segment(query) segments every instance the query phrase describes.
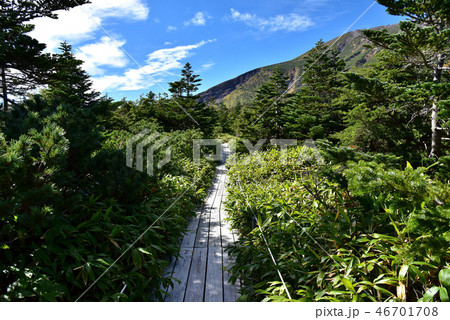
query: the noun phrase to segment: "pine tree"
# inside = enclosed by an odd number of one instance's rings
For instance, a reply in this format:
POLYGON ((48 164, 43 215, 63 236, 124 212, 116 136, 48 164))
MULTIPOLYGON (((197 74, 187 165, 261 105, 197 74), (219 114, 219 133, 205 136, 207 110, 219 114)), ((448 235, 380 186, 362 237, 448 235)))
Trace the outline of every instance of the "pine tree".
POLYGON ((185 65, 181 73, 182 78, 178 81, 168 83, 170 86, 169 91, 176 97, 186 98, 190 98, 194 96, 193 93, 199 90, 198 89, 202 80, 203 79, 199 79, 199 75, 195 75, 191 65, 188 61, 185 65))
POLYGON ((195 94, 199 89, 201 82, 199 75, 195 75, 190 63, 187 62, 181 72, 181 80, 169 83, 169 90, 173 95, 168 107, 172 110, 178 110, 180 121, 176 125, 176 129, 200 128, 206 135, 212 134, 217 118, 215 110, 205 102, 201 100, 199 96, 195 94))
POLYGON ((301 88, 288 106, 289 110, 286 115, 286 125, 291 133, 291 135, 301 139, 310 138, 316 139, 328 136, 342 129, 343 123, 341 112, 341 107, 337 101, 340 95, 340 89, 343 84, 339 74, 345 69, 345 62, 338 57, 339 53, 336 49, 329 50, 322 40, 320 40, 305 59, 305 63, 303 67, 304 71, 301 88))
POLYGON ((419 66, 429 70, 430 80, 428 84, 423 83, 422 88, 428 88, 431 92, 428 110, 431 114, 431 144, 429 157, 436 158, 441 155, 441 138, 442 122, 439 118, 440 108, 442 101, 448 100, 449 85, 442 83, 444 67, 449 58, 450 52, 450 0, 378 0, 379 3, 387 8, 387 12, 393 15, 408 17, 409 21, 402 21, 399 25, 400 33, 392 35, 388 34, 386 30, 367 30, 363 33, 376 45, 399 54, 404 57, 408 64, 419 66))
POLYGON ((288 97, 289 96, 285 94, 288 88, 288 78, 284 76, 278 67, 276 67, 272 74, 269 76, 269 80, 261 85, 256 91, 256 96, 254 100, 255 108, 257 112, 257 118, 251 120, 253 121, 261 122, 261 129, 264 136, 258 138, 276 139, 282 137, 284 130, 283 119, 284 111, 288 97))
POLYGON ((86 105, 95 100, 100 94, 94 90, 89 75, 81 68, 83 61, 76 59, 72 51, 72 47, 66 42, 62 42, 59 48, 61 52, 55 56, 54 72, 51 77, 48 93, 51 97, 58 98, 63 102, 69 102, 74 105, 86 105))
POLYGON ((423 90, 419 90, 416 84, 427 80, 427 75, 422 69, 412 65, 407 65, 405 58, 397 53, 389 51, 382 51, 377 56, 378 61, 366 70, 361 70, 359 74, 351 73, 345 73, 345 87, 342 94, 345 103, 353 107, 345 114, 346 127, 343 131, 335 135, 346 145, 356 148, 360 151, 373 152, 389 152, 406 158, 412 163, 420 164, 424 155, 421 151, 430 138, 429 129, 429 121, 422 111, 423 106, 427 98, 422 96, 423 90))
POLYGON ((3 0, 0 5, 0 9, 3 17, 7 19, 13 17, 21 23, 40 17, 58 18, 54 11, 61 10, 67 10, 74 7, 88 3, 89 3, 89 0, 78 0, 76 1, 70 0, 3 0))
POLYGON ((11 103, 13 98, 22 96, 28 91, 33 89, 39 84, 44 84, 48 78, 51 66, 50 60, 50 56, 42 53, 45 47, 45 45, 25 34, 33 30, 33 26, 29 25, 15 25, 9 21, 4 21, 8 18, 2 15, 0 18, 1 27, 0 34, 0 55, 1 95, 4 110, 7 111, 9 103, 11 103))
POLYGON ((42 17, 48 17, 55 18, 57 17, 53 12, 57 10, 68 9, 86 3, 86 0, 77 1, 65 0, 37 0, 33 1, 17 0, 3 0, 0 4, 0 77, 1 89, 0 96, 3 101, 3 109, 8 111, 8 105, 12 101, 11 97, 19 97, 24 95, 28 91, 35 88, 38 84, 46 84, 52 64, 50 54, 43 54, 46 45, 41 43, 26 34, 34 29, 33 25, 26 23, 35 18, 42 17))

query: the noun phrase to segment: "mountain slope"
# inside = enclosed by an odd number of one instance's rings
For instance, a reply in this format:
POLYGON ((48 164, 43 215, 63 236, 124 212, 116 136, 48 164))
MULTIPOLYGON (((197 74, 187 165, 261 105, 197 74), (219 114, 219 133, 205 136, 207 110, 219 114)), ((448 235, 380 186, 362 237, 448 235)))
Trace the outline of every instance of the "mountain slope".
MULTIPOLYGON (((277 67, 289 78, 289 84, 293 82, 300 76, 303 64, 303 60, 308 52, 293 60, 252 70, 233 79, 226 81, 207 90, 200 94, 204 101, 209 101, 213 100, 218 103, 222 102, 228 107, 249 103, 255 96, 254 92, 272 74, 273 70, 277 67)), ((347 69, 357 69, 374 62, 376 54, 380 50, 367 48, 364 46, 370 43, 364 36, 361 29, 349 32, 342 36, 327 42, 326 45, 330 46, 334 43, 333 47, 338 49, 340 52, 339 56, 346 61, 347 69)), ((376 27, 375 30, 386 29, 391 33, 398 32, 398 24, 393 25, 376 27)), ((300 80, 293 85, 292 92, 299 87, 300 80)))

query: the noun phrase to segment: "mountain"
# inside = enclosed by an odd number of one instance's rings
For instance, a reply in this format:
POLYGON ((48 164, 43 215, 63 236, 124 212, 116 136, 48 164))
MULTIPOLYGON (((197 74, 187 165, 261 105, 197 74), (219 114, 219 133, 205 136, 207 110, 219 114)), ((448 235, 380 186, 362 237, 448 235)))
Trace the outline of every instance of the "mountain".
MULTIPOLYGON (((202 100, 207 101, 213 100, 218 103, 222 102, 228 107, 232 107, 238 104, 245 104, 250 102, 255 96, 254 92, 270 76, 277 66, 289 79, 290 84, 299 77, 302 69, 304 57, 308 55, 309 51, 300 56, 289 61, 268 66, 255 69, 241 75, 235 78, 224 82, 200 93, 202 100)), ((349 70, 355 70, 371 64, 376 60, 376 55, 379 50, 365 47, 371 42, 363 36, 362 30, 357 30, 346 33, 342 36, 326 42, 326 46, 330 46, 334 43, 333 47, 340 51, 339 56, 345 61, 349 70)), ((375 30, 385 29, 392 33, 398 32, 398 24, 372 28, 375 30)), ((292 92, 299 87, 300 80, 293 85, 292 92)))

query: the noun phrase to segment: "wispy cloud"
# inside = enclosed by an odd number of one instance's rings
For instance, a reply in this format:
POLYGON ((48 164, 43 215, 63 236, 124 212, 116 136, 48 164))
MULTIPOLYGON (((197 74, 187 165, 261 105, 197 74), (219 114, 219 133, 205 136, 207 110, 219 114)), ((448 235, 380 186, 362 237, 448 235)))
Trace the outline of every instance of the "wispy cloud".
POLYGON ((177 29, 177 27, 175 26, 168 26, 166 30, 168 32, 176 31, 177 29))
POLYGON ((301 4, 303 8, 310 8, 314 9, 322 7, 329 4, 331 2, 335 0, 304 0, 302 4, 301 4))
POLYGON ((212 18, 205 12, 199 11, 201 12, 197 12, 193 18, 188 21, 184 22, 184 25, 189 26, 187 25, 204 26, 206 25, 206 20, 212 18))
POLYGON ((154 85, 154 82, 148 76, 148 74, 154 77, 160 77, 166 74, 170 74, 170 71, 181 69, 183 66, 182 61, 192 55, 192 51, 217 40, 212 40, 202 41, 192 45, 180 46, 172 48, 162 49, 150 53, 147 58, 146 65, 136 69, 129 69, 122 75, 110 75, 93 78, 94 85, 98 91, 104 92, 108 90, 119 90, 126 91, 147 89, 154 85))
POLYGON ((199 71, 199 72, 202 71, 206 71, 210 69, 214 66, 215 66, 215 63, 213 62, 208 62, 210 63, 206 63, 202 65, 199 71))
POLYGON ((231 20, 238 22, 242 22, 249 26, 258 30, 259 31, 273 32, 280 31, 296 32, 301 31, 305 31, 309 27, 314 25, 314 22, 310 18, 306 16, 302 16, 292 13, 288 15, 279 15, 267 18, 263 18, 259 17, 254 14, 246 13, 242 13, 234 9, 231 9, 231 20))
POLYGON ((35 30, 30 33, 31 36, 46 44, 49 51, 54 52, 61 41, 67 41, 73 44, 76 44, 93 38, 95 33, 107 18, 115 18, 137 20, 143 20, 147 19, 150 9, 146 5, 144 0, 91 0, 91 4, 86 4, 80 7, 76 7, 68 11, 57 11, 59 19, 41 18, 35 19, 30 22, 36 25, 35 30))

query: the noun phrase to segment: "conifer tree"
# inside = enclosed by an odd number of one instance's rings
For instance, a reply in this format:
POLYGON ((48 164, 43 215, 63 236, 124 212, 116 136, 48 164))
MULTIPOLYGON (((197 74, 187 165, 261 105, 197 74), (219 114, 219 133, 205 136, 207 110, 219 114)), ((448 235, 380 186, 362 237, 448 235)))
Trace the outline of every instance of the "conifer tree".
POLYGON ((46 45, 40 43, 26 34, 33 30, 33 26, 29 25, 17 24, 4 16, 0 16, 0 21, 1 26, 0 35, 0 58, 1 90, 0 94, 3 101, 3 108, 6 111, 13 98, 22 96, 28 91, 35 88, 36 85, 45 83, 48 78, 51 66, 50 60, 50 56, 42 53, 46 45))
POLYGON ((361 71, 357 74, 353 73, 345 73, 345 87, 342 94, 345 104, 353 107, 345 114, 346 128, 341 132, 335 135, 346 145, 356 148, 360 151, 377 152, 387 152, 406 157, 412 163, 421 163, 423 156, 423 147, 430 140, 429 123, 422 109, 427 97, 421 97, 423 90, 418 90, 417 84, 427 80, 427 74, 422 69, 412 65, 407 65, 404 57, 392 51, 381 51, 377 57, 378 61, 369 68, 361 71))
POLYGON ((207 135, 212 133, 217 117, 213 108, 203 101, 195 94, 199 89, 202 80, 194 72, 190 63, 187 62, 181 72, 181 79, 177 81, 169 83, 169 90, 172 94, 172 100, 168 102, 170 110, 178 110, 180 121, 176 124, 176 129, 200 128, 207 135))
POLYGON ((33 25, 28 23, 30 20, 41 17, 48 17, 55 18, 58 16, 52 12, 57 10, 68 9, 86 3, 86 0, 77 1, 65 0, 36 0, 32 1, 18 0, 3 0, 0 4, 0 81, 1 85, 0 96, 3 101, 3 109, 8 111, 8 106, 13 97, 22 96, 28 91, 35 88, 37 85, 46 83, 52 63, 51 58, 49 54, 43 54, 46 45, 41 43, 26 34, 34 29, 33 25))
POLYGON ((199 77, 199 75, 195 75, 191 65, 188 61, 181 72, 181 80, 169 83, 170 87, 169 90, 173 95, 174 97, 189 98, 193 97, 195 92, 198 91, 198 87, 199 87, 202 80, 199 77))
POLYGON ((431 143, 429 157, 436 158, 441 155, 442 122, 439 116, 441 104, 449 105, 445 101, 449 99, 449 85, 442 82, 444 67, 448 61, 450 54, 450 0, 378 0, 379 3, 387 8, 387 12, 393 15, 408 17, 409 21, 402 21, 399 25, 400 33, 389 35, 386 30, 367 30, 363 33, 376 45, 388 50, 396 52, 405 58, 407 64, 423 67, 429 71, 429 83, 422 83, 422 89, 429 89, 430 95, 428 111, 431 115, 431 143))
POLYGON ((286 78, 277 66, 271 75, 270 74, 269 80, 261 85, 256 92, 256 96, 254 100, 254 103, 258 112, 257 117, 253 122, 255 121, 261 122, 261 129, 264 136, 259 138, 276 139, 281 138, 284 131, 283 116, 288 96, 284 94, 288 88, 288 78, 286 78))
POLYGON ((342 129, 343 123, 340 110, 341 106, 336 102, 340 94, 339 89, 342 85, 342 81, 339 75, 345 68, 345 62, 338 57, 339 53, 336 49, 329 50, 322 40, 320 40, 305 59, 305 63, 303 67, 304 71, 302 78, 302 87, 294 97, 289 105, 289 111, 286 116, 286 124, 291 134, 297 138, 323 138, 342 129))
POLYGON ((94 90, 89 76, 82 68, 83 61, 76 59, 72 51, 72 47, 66 42, 62 42, 59 48, 61 52, 54 57, 55 63, 53 68, 54 72, 51 77, 48 93, 51 97, 56 97, 60 99, 64 102, 69 102, 75 105, 85 105, 95 100, 100 94, 94 90))

